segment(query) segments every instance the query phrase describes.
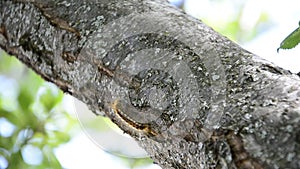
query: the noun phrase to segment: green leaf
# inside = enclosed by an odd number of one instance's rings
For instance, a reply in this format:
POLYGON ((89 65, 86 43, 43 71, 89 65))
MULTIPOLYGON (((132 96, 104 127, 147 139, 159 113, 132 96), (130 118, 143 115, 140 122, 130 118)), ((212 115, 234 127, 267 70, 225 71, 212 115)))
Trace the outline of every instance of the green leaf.
POLYGON ((20 107, 21 105, 22 110, 28 110, 31 104, 33 103, 34 99, 33 95, 28 92, 28 90, 24 89, 22 89, 19 94, 18 96, 18 100, 20 107))
POLYGON ((48 140, 47 145, 53 148, 57 147, 63 143, 64 143, 68 142, 71 138, 69 137, 71 136, 66 133, 58 131, 50 131, 52 132, 48 134, 48 140))
POLYGON ((5 74, 14 77, 19 77, 18 74, 19 76, 21 71, 22 72, 24 68, 23 64, 16 58, 8 55, 8 54, 3 51, 0 50, 0 70, 1 74, 5 74))
POLYGON ((300 27, 299 27, 295 30, 282 41, 279 48, 278 47, 277 52, 279 52, 279 49, 291 49, 298 45, 300 41, 300 27))
POLYGON ((47 159, 47 162, 44 162, 44 163, 49 165, 50 167, 55 169, 59 169, 63 168, 58 160, 55 155, 52 148, 51 148, 47 146, 46 145, 43 149, 43 153, 45 158, 43 159, 47 159))
POLYGON ((13 153, 12 153, 9 160, 9 167, 7 168, 11 169, 9 168, 13 169, 28 168, 28 164, 27 166, 23 159, 21 152, 22 151, 18 151, 13 153))
POLYGON ((46 83, 44 87, 44 89, 41 93, 39 97, 40 101, 45 108, 46 110, 44 111, 50 112, 57 104, 61 103, 62 100, 64 95, 63 94, 57 87, 53 86, 50 85, 46 83))

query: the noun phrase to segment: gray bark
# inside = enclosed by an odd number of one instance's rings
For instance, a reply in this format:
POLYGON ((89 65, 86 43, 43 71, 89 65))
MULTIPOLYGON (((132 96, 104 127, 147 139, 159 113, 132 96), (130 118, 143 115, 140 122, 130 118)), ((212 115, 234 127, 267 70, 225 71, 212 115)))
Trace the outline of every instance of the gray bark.
POLYGON ((91 0, 87 1, 73 0, 0 0, 0 48, 15 56, 47 80, 52 82, 64 91, 82 100, 97 114, 106 115, 122 129, 136 139, 149 154, 154 161, 164 168, 243 168, 247 169, 266 168, 300 168, 300 81, 299 77, 256 56, 215 32, 200 21, 171 6, 163 0, 91 0))

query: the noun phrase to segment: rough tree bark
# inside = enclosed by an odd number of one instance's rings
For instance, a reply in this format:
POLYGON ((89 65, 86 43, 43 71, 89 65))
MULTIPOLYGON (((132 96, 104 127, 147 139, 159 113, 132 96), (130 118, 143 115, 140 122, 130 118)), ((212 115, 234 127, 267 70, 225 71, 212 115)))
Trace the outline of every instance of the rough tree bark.
POLYGON ((243 168, 247 169, 266 168, 300 168, 300 81, 299 77, 262 59, 247 51, 215 32, 200 21, 171 6, 165 0, 91 0, 87 1, 75 0, 0 0, 0 48, 15 56, 47 80, 53 82, 63 90, 85 102, 95 113, 108 116, 126 132, 133 136, 148 153, 154 161, 164 168, 243 168))

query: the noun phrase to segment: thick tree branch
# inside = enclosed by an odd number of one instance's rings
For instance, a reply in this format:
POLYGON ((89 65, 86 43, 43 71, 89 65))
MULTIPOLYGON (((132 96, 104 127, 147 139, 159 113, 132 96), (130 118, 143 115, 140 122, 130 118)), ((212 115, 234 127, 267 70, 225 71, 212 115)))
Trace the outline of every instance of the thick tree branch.
POLYGON ((65 92, 69 93, 83 101, 95 112, 109 117, 126 132, 137 139, 141 146, 145 148, 156 163, 165 168, 300 168, 300 78, 246 51, 197 20, 172 7, 162 0, 127 0, 123 1, 105 0, 91 0, 87 1, 73 0, 44 1, 40 0, 0 0, 0 48, 15 56, 47 80, 53 82, 65 92))

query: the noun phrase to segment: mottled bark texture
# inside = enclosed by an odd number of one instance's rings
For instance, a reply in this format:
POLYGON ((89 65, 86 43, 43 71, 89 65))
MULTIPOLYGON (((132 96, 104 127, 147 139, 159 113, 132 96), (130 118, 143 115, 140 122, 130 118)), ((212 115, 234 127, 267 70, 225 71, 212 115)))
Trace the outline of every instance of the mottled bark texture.
POLYGON ((127 133, 134 137, 149 154, 153 160, 163 168, 238 168, 251 169, 284 168, 300 168, 300 81, 299 77, 262 59, 247 51, 215 32, 200 21, 171 6, 165 0, 91 0, 87 1, 75 0, 0 0, 0 48, 15 56, 47 80, 53 82, 63 90, 85 102, 95 113, 108 116, 127 133))

